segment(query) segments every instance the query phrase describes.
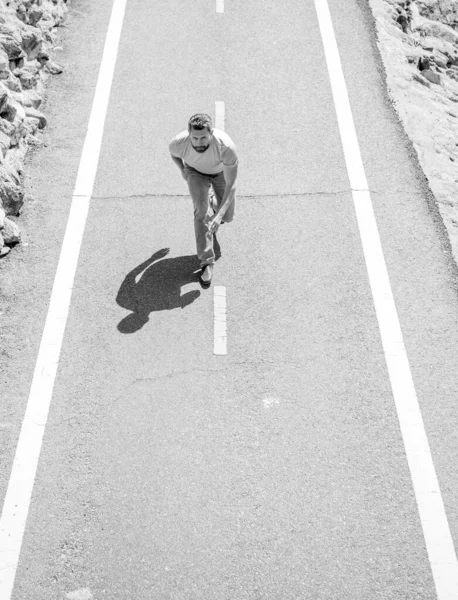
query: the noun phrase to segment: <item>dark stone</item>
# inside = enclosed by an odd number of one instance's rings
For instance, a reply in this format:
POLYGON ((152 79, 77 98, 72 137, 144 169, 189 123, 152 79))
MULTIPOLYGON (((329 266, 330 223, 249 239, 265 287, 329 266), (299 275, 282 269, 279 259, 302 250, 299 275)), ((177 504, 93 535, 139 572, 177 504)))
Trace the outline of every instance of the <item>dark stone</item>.
POLYGON ((21 38, 17 39, 18 36, 14 36, 9 33, 0 35, 0 43, 3 47, 8 56, 10 60, 15 60, 25 55, 24 54, 21 44, 21 38))
POLYGON ((16 13, 16 17, 23 22, 27 24, 28 22, 28 16, 24 6, 21 5, 17 7, 16 13))
POLYGON ((22 48, 27 56, 28 60, 35 60, 41 51, 43 43, 43 35, 39 29, 32 27, 27 27, 22 33, 22 48))
POLYGON ((420 71, 429 70, 431 65, 430 64, 430 59, 427 57, 420 57, 418 63, 418 68, 420 71))
POLYGON ((399 15, 397 19, 397 23, 400 24, 401 27, 404 33, 408 33, 408 25, 409 23, 407 18, 405 15, 401 14, 402 15, 399 15))
POLYGON ((63 71, 63 67, 57 63, 54 62, 50 60, 44 65, 44 70, 51 74, 52 75, 61 74, 63 71))
POLYGON ((0 180, 0 201, 7 215, 18 216, 24 203, 24 192, 16 185, 9 181, 5 181, 1 175, 0 180))
POLYGON ((17 112, 16 108, 12 105, 9 99, 7 99, 7 100, 1 113, 0 112, 0 117, 1 117, 11 123, 13 122, 16 116, 17 112))
POLYGON ((43 10, 38 6, 34 5, 29 9, 28 13, 28 17, 30 25, 35 26, 41 19, 43 15, 43 10))
POLYGON ((45 52, 41 50, 37 57, 38 62, 42 65, 43 65, 50 60, 50 59, 49 55, 45 52))
POLYGON ((8 99, 9 98, 7 90, 2 86, 0 88, 0 116, 5 109, 6 111, 8 99))

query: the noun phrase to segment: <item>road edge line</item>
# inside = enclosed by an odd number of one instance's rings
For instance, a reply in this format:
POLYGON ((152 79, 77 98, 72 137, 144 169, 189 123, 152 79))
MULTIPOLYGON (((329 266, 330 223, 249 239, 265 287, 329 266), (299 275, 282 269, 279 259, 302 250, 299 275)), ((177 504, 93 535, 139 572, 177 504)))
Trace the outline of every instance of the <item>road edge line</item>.
POLYGON ((414 384, 392 291, 363 164, 331 16, 327 0, 314 0, 322 39, 347 168, 367 270, 395 404, 431 568, 438 600, 458 600, 458 562, 428 441, 414 384))
POLYGON ((7 490, 0 519, 0 599, 10 600, 13 592, 16 573, 46 425, 72 293, 75 275, 97 169, 105 122, 127 0, 114 0, 106 37, 98 78, 67 223, 45 323, 25 413, 19 436, 7 490))

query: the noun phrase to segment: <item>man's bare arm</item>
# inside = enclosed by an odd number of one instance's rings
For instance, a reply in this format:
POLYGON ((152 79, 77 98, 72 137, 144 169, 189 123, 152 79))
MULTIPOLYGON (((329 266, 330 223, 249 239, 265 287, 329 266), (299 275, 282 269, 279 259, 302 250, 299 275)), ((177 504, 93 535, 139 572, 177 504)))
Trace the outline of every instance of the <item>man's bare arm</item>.
POLYGON ((222 204, 223 205, 230 195, 234 195, 230 193, 235 191, 235 185, 237 177, 238 171, 238 164, 233 166, 223 166, 223 172, 226 184, 226 185, 223 197, 222 204))
POLYGON ((221 205, 218 211, 211 221, 210 228, 210 232, 213 232, 220 223, 223 218, 225 213, 234 197, 236 189, 236 182, 238 171, 238 165, 229 167, 227 166, 223 166, 223 171, 226 185, 225 188, 221 205))
POLYGON ((172 159, 179 168, 184 179, 187 179, 185 178, 184 169, 184 164, 182 159, 178 157, 176 157, 171 154, 171 157, 172 159))

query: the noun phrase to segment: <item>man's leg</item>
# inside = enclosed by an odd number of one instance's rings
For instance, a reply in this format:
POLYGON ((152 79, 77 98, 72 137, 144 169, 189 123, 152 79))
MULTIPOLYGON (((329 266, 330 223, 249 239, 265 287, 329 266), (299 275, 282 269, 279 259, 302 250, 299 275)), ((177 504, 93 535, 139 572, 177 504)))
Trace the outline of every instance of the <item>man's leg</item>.
POLYGON ((193 201, 194 211, 194 223, 197 254, 199 260, 202 266, 209 265, 213 265, 215 261, 215 256, 213 248, 213 237, 209 232, 209 224, 212 214, 209 205, 209 194, 210 182, 208 178, 186 165, 185 170, 186 180, 188 184, 189 191, 193 201))
MULTIPOLYGON (((215 194, 216 206, 214 206, 215 212, 221 207, 222 201, 226 184, 223 172, 220 172, 216 177, 212 178, 212 186, 215 194)), ((233 220, 235 212, 235 191, 231 192, 232 200, 222 218, 222 222, 230 222, 233 220)))

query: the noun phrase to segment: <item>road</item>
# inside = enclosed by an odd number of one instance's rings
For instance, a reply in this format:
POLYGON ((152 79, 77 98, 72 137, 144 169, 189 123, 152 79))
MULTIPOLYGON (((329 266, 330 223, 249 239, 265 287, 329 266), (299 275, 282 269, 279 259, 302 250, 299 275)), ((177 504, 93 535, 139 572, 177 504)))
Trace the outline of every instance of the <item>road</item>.
MULTIPOLYGON (((194 2, 128 0, 124 19, 100 156, 16 576, 12 600, 226 600, 438 599, 408 463, 362 247, 314 0, 271 2, 227 0, 224 13, 217 13, 213 0, 194 2), (221 251, 211 289, 203 290, 197 281, 191 201, 185 183, 168 155, 168 142, 196 111, 214 115, 217 100, 225 103, 225 128, 238 147, 240 158, 236 219, 217 233, 221 251), (213 303, 215 286, 225 286, 227 303, 227 355, 213 354, 213 303), (150 258, 165 247, 171 251, 157 261, 150 258), (142 323, 133 314, 140 308, 149 318, 142 323)), ((368 9, 359 0, 328 0, 364 166, 405 346, 454 546, 458 541, 458 303, 456 270, 430 192, 387 96, 368 9)), ((5 365, 2 492, 5 496, 49 302, 111 12, 112 0, 72 2, 62 61, 68 66, 62 80, 50 83, 48 145, 32 157, 28 177, 38 199, 25 217, 29 244, 16 259, 19 292, 10 313, 18 343, 5 365)), ((458 597, 449 583, 450 599, 458 597)))

